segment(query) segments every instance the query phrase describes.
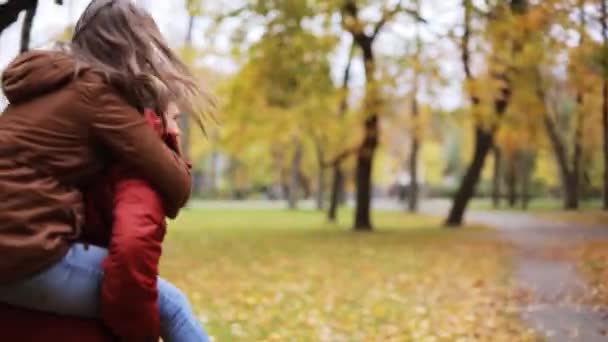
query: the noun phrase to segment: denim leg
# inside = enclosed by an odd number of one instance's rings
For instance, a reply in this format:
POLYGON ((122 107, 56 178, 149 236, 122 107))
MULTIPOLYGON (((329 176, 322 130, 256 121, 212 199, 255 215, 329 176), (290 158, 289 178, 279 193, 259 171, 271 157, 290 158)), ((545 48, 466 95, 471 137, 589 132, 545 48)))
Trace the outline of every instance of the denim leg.
POLYGON ((161 325, 161 334, 165 342, 209 342, 208 337, 193 313, 187 298, 180 290, 170 283, 165 280, 158 278, 159 302, 161 325))
MULTIPOLYGON (((63 259, 51 267, 35 275, 20 281, 0 286, 0 302, 22 308, 61 315, 95 319, 99 317, 99 308, 100 288, 102 277, 102 264, 108 250, 94 246, 85 246, 81 244, 74 244, 63 259)), ((159 277, 158 282, 160 315, 162 335, 165 342, 208 342, 208 337, 195 317, 185 296, 181 291, 171 284, 159 277)))
POLYGON ((102 276, 102 262, 107 254, 107 250, 93 246, 86 247, 81 244, 74 244, 63 259, 51 267, 26 279, 13 283, 0 286, 0 302, 27 309, 69 316, 88 318, 97 318, 99 314, 99 292, 102 276))

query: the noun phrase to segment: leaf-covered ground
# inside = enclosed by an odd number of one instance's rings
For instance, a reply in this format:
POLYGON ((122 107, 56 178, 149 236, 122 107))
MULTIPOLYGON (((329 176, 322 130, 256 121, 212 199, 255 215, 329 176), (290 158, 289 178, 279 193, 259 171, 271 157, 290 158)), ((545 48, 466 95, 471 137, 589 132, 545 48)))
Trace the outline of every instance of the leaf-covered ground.
POLYGON ((543 218, 551 220, 555 222, 560 222, 572 224, 574 226, 578 226, 585 227, 589 228, 606 226, 606 222, 608 222, 608 212, 597 210, 587 210, 583 211, 562 211, 549 213, 542 215, 543 218))
POLYGON ((573 257, 577 260, 581 270, 588 280, 592 288, 591 293, 592 297, 596 300, 596 304, 604 307, 604 312, 608 306, 608 240, 600 240, 581 244, 580 248, 576 252, 573 257))
POLYGON ((314 212, 290 212, 278 210, 258 210, 199 209, 189 211, 171 225, 164 249, 162 275, 172 281, 187 293, 196 312, 215 341, 518 341, 533 340, 529 332, 517 321, 514 291, 509 280, 510 249, 492 238, 491 234, 475 227, 461 233, 441 230, 436 220, 396 213, 379 213, 374 216, 379 232, 371 234, 352 233, 345 228, 325 224, 322 215, 314 212))

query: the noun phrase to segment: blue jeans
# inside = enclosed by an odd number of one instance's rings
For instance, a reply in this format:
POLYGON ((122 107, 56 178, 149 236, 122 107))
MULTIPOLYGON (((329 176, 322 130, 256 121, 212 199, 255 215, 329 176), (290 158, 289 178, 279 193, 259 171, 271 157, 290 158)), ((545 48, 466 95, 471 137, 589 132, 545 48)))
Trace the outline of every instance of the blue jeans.
MULTIPOLYGON (((61 261, 48 269, 22 281, 0 286, 0 302, 18 307, 39 311, 84 318, 98 318, 100 310, 100 286, 102 279, 102 263, 107 254, 107 250, 99 247, 75 244, 61 261)), ((159 278, 157 283, 159 295, 159 303, 161 326, 161 334, 164 341, 169 342, 208 342, 208 337, 195 317, 185 296, 181 291, 167 281, 159 278)))

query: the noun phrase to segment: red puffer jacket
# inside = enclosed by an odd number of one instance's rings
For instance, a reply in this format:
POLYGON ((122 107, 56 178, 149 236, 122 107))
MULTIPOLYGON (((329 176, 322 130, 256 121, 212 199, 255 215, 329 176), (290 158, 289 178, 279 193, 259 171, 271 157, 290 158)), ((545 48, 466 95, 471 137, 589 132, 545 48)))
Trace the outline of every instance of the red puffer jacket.
MULTIPOLYGON (((148 183, 120 166, 113 166, 105 175, 103 179, 86 192, 87 202, 87 222, 82 241, 109 248, 109 254, 103 265, 104 277, 101 289, 101 322, 82 320, 29 312, 0 305, 0 321, 2 325, 0 332, 0 340, 15 341, 68 341, 101 342, 117 340, 136 341, 157 341, 160 334, 160 326, 156 282, 162 241, 165 233, 165 217, 161 199, 148 183)), ((160 131, 160 122, 154 114, 146 113, 147 121, 160 131)), ((173 136, 169 136, 164 140, 173 147, 177 149, 177 139, 173 136)))

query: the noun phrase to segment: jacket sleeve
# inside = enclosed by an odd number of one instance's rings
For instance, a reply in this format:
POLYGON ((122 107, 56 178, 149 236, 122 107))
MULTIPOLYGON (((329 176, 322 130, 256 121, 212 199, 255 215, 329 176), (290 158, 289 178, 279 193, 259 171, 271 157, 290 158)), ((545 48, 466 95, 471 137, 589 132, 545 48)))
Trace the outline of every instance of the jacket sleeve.
POLYGON ((120 163, 126 165, 135 170, 145 179, 149 180, 152 185, 162 196, 167 216, 174 219, 180 210, 187 202, 191 194, 191 177, 189 168, 186 162, 165 144, 147 123, 145 118, 133 107, 128 104, 108 86, 96 90, 85 93, 86 111, 92 113, 90 125, 91 134, 104 145, 108 147, 117 158, 120 163))
POLYGON ((104 276, 101 287, 101 315, 104 322, 112 332, 127 341, 157 341, 160 334, 160 324, 157 285, 158 265, 161 252, 161 245, 165 232, 165 221, 160 199, 146 181, 133 177, 115 177, 113 208, 113 229, 108 255, 103 264, 104 276))

